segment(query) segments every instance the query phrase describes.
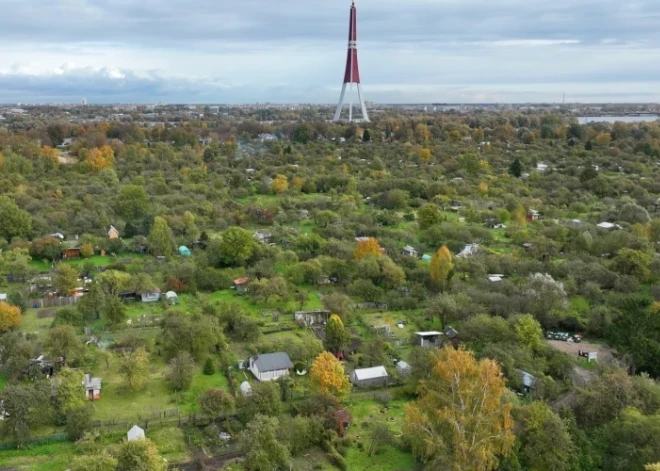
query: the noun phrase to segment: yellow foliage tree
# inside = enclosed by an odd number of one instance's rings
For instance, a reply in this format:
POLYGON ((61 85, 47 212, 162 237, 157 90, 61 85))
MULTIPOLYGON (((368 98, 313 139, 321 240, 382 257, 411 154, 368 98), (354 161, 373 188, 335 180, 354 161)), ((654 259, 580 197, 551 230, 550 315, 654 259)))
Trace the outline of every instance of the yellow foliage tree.
POLYGON ((511 213, 511 221, 519 225, 524 225, 526 221, 526 213, 524 209, 521 204, 517 204, 516 206, 511 213))
POLYGON ((497 468, 499 457, 506 456, 514 445, 513 422, 510 411, 512 405, 504 403, 503 397, 507 391, 500 367, 495 361, 488 359, 477 361, 472 352, 446 348, 432 353, 433 368, 431 378, 419 386, 420 399, 406 407, 404 429, 412 446, 413 453, 428 465, 428 469, 441 469, 455 471, 489 471, 497 468))
POLYGON ((310 389, 318 393, 329 394, 341 400, 350 393, 351 387, 348 377, 345 373, 343 366, 335 356, 328 352, 322 352, 315 360, 311 368, 309 380, 310 389))
POLYGON ((363 259, 366 255, 371 254, 378 256, 382 255, 382 251, 380 246, 378 242, 375 238, 370 238, 359 241, 354 251, 354 257, 357 259, 363 259))
POLYGON ((271 183, 271 189, 276 193, 282 193, 288 190, 289 186, 288 180, 285 175, 278 174, 275 179, 271 183))
POLYGON ((595 143, 599 146, 607 146, 611 143, 612 139, 611 134, 607 132, 605 132, 598 134, 595 138, 595 143))
POLYGON ((299 191, 302 189, 304 182, 302 178, 298 177, 294 177, 291 184, 292 188, 299 191))
POLYGON ((660 463, 653 463, 655 464, 651 464, 645 465, 645 471, 660 471, 660 463))
POLYGON ((418 154, 420 159, 422 163, 427 163, 430 161, 431 157, 431 151, 427 148, 424 148, 420 149, 418 154))
POLYGON ((106 145, 99 149, 95 148, 88 151, 84 161, 86 166, 94 173, 99 172, 104 169, 113 167, 114 163, 114 152, 110 146, 106 145))
POLYGON ((81 254, 83 258, 88 258, 94 255, 94 249, 91 243, 84 243, 80 248, 81 254))
POLYGON ((9 330, 17 327, 20 325, 21 317, 21 312, 19 307, 14 306, 10 305, 5 302, 0 302, 0 332, 5 332, 9 330))
POLYGON ((48 169, 52 169, 56 167, 59 163, 59 152, 55 149, 46 145, 45 147, 41 148, 40 153, 40 157, 43 162, 48 169))
POLYGON ((478 186, 478 190, 479 192, 482 196, 486 196, 488 193, 488 184, 485 182, 480 182, 478 186))
POLYGON ((443 283, 447 281, 450 273, 454 267, 452 254, 446 246, 442 246, 434 255, 430 263, 430 273, 431 279, 435 282, 443 283))

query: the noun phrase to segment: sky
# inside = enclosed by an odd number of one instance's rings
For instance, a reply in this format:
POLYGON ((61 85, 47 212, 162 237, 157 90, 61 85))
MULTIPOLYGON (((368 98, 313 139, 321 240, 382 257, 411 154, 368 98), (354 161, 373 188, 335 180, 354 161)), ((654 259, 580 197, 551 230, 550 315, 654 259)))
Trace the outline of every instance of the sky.
MULTIPOLYGON (((0 0, 0 103, 73 103, 85 98, 91 103, 332 103, 338 100, 345 67, 350 0, 138 0, 0 0)), ((447 103, 561 102, 563 92, 567 102, 660 102, 660 0, 356 0, 358 11, 358 50, 363 91, 367 100, 379 103, 447 103)))

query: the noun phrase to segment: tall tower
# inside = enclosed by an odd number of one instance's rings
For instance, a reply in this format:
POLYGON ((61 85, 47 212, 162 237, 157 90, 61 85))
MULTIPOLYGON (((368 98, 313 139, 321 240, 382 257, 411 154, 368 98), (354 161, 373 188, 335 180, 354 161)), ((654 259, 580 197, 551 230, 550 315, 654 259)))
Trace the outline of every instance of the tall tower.
POLYGON ((334 117, 334 121, 340 121, 345 96, 347 87, 350 83, 351 99, 349 105, 349 111, 348 122, 353 122, 353 95, 352 97, 353 84, 356 84, 357 91, 362 113, 362 121, 369 122, 369 119, 364 100, 362 94, 358 64, 357 41, 357 12, 354 0, 350 10, 349 36, 347 60, 343 85, 339 101, 334 117))

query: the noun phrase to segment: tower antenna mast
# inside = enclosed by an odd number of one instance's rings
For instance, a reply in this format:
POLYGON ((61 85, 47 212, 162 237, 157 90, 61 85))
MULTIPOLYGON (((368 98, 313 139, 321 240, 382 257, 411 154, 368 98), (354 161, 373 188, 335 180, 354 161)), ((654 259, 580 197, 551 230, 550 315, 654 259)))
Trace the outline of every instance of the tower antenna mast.
MULTIPOLYGON (((358 63, 357 40, 357 9, 353 0, 350 11, 349 35, 347 59, 342 89, 339 101, 334 117, 333 121, 340 121, 347 87, 350 83, 350 91, 352 92, 353 84, 356 84, 357 92, 362 114, 361 122, 369 122, 368 114, 362 93, 358 63)), ((353 108, 352 93, 349 108, 348 122, 353 122, 353 108)))

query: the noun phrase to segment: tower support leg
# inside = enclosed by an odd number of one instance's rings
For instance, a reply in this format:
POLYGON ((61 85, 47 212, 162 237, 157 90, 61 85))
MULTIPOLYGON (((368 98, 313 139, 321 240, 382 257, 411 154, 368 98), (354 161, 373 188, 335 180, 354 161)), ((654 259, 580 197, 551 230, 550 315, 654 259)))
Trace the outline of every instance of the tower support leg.
POLYGON ((338 105, 336 109, 336 110, 333 121, 339 121, 340 119, 344 101, 347 84, 348 83, 344 83, 342 89, 338 105))
POLYGON ((362 94, 361 85, 359 82, 357 85, 358 95, 362 112, 363 120, 363 121, 368 122, 369 122, 369 118, 364 100, 362 94))

